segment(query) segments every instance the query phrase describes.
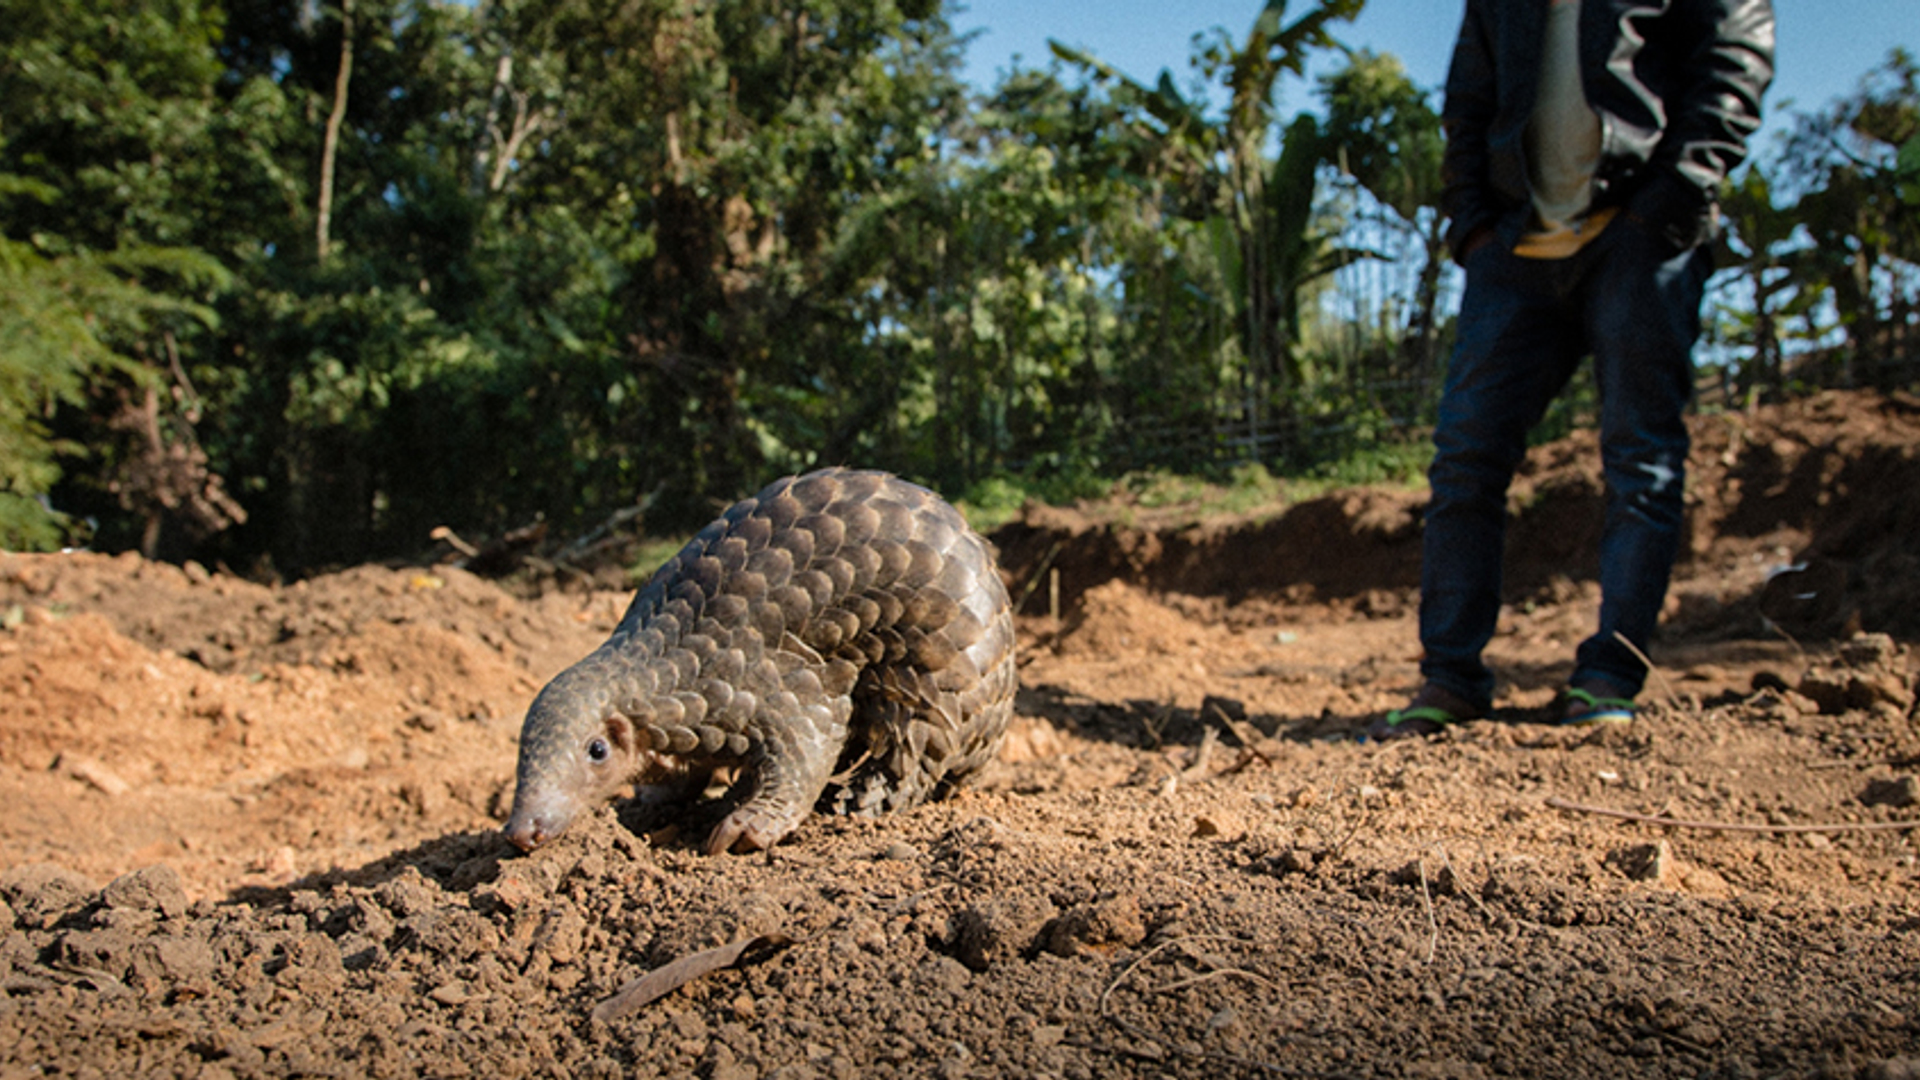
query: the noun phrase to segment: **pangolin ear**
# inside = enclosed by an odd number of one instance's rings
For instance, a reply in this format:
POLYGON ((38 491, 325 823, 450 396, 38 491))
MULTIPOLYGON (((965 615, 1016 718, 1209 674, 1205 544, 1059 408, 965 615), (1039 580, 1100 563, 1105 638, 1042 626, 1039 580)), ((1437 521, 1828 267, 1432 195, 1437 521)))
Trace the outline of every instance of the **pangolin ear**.
POLYGON ((630 755, 635 751, 635 727, 623 716, 615 715, 608 718, 606 728, 608 738, 623 754, 630 755))

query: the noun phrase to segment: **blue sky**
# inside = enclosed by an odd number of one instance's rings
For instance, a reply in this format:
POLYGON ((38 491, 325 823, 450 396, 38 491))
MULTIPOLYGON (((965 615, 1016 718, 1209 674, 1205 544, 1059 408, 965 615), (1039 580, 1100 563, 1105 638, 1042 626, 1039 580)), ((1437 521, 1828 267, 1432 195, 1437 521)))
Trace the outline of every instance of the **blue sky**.
MULTIPOLYGON (((1195 75, 1187 65, 1193 33, 1224 25, 1238 40, 1263 5, 1259 0, 964 0, 968 10, 953 18, 956 31, 981 30, 968 47, 965 75, 977 87, 991 86, 1019 54, 1025 67, 1044 67, 1051 58, 1047 38, 1085 48, 1136 79, 1151 83, 1165 67, 1184 90, 1195 75)), ((1771 115, 1761 138, 1781 128, 1774 120, 1789 101, 1801 112, 1813 111, 1854 90, 1862 74, 1881 63, 1896 44, 1920 54, 1920 6, 1913 0, 1774 0, 1778 24, 1777 75, 1766 104, 1771 115)), ((1443 83, 1463 4, 1460 0, 1369 0, 1360 19, 1334 30, 1347 44, 1398 55, 1417 84, 1436 89, 1443 83)), ((1311 85, 1294 84, 1282 89, 1282 110, 1310 109, 1314 104, 1311 85)), ((1306 0, 1288 4, 1293 16, 1310 9, 1306 0)))

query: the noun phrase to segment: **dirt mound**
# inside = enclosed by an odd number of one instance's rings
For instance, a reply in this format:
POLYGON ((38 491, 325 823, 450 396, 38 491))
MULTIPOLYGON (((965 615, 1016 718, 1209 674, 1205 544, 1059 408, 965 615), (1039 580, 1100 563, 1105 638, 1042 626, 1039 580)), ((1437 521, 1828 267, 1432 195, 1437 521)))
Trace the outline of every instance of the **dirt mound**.
MULTIPOLYGON (((1694 417, 1688 488, 1688 541, 1678 575, 1674 614, 1690 633, 1759 633, 1759 596, 1770 572, 1789 565, 1826 564, 1843 586, 1813 624, 1791 627, 1797 633, 1830 636, 1861 629, 1920 636, 1920 499, 1920 401, 1909 395, 1833 394, 1742 412, 1694 417)), ((994 535, 1026 613, 1044 613, 1054 574, 1065 614, 1105 580, 1124 580, 1156 592, 1219 598, 1235 606, 1256 599, 1360 606, 1363 613, 1390 614, 1418 588, 1423 491, 1351 488, 1250 516, 1160 532, 1141 532, 1102 515, 1099 507, 1033 507, 994 535)), ((1595 435, 1587 432, 1531 450, 1512 486, 1506 576, 1509 598, 1516 601, 1595 579, 1605 496, 1595 435)))
POLYGON ((516 596, 461 571, 363 568, 286 587, 86 554, 0 558, 0 950, 0 1075, 942 1077, 1126 1075, 1896 1077, 1920 1068, 1920 740, 1912 608, 1920 409, 1904 398, 1839 397, 1699 422, 1689 551, 1643 714, 1631 726, 1569 731, 1540 722, 1599 598, 1578 562, 1600 491, 1590 442, 1536 450, 1516 492, 1514 595, 1489 654, 1503 676, 1495 716, 1422 743, 1365 744, 1354 734, 1414 687, 1418 492, 1342 491, 1274 515, 1155 533, 1110 525, 1097 507, 1034 514, 999 537, 1026 602, 1018 719, 1001 760, 954 799, 885 819, 815 818, 768 854, 700 857, 701 815, 607 808, 552 845, 522 857, 501 840, 520 715, 541 682, 604 639, 630 597, 622 591, 516 596), (1793 644, 1758 621, 1769 569, 1797 559, 1826 565, 1841 601, 1809 609, 1834 642, 1793 644), (681 987, 623 1012, 592 1014, 643 972, 681 987), (1046 614, 1053 570, 1063 603, 1046 614))
MULTIPOLYGON (((1419 575, 1419 513, 1425 502, 1424 492, 1363 488, 1340 491, 1293 505, 1281 512, 1160 531, 1144 531, 1107 520, 1083 508, 1029 506, 1020 519, 993 534, 1007 572, 1019 583, 1057 570, 1060 594, 1068 608, 1105 580, 1123 579, 1157 591, 1219 597, 1235 604, 1260 597, 1302 603, 1348 600, 1371 591, 1415 588, 1419 575)), ((1045 592, 1024 589, 1026 614, 1044 611, 1045 592)))
POLYGON ((547 678, 603 640, 627 600, 623 594, 555 595, 523 602, 464 572, 365 569, 276 589, 131 558, 72 555, 0 558, 0 611, 13 629, 0 638, 0 682, 10 699, 0 736, 0 763, 22 805, 8 834, 9 863, 57 859, 70 869, 107 877, 133 860, 167 860, 197 892, 348 863, 455 828, 484 827, 505 794, 518 721, 532 695, 547 678))

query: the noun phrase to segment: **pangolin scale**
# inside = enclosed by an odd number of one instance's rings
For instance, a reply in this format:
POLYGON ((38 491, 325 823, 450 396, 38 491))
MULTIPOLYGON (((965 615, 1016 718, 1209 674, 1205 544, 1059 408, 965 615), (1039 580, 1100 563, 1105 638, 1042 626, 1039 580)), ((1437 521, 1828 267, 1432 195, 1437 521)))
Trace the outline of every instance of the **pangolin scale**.
POLYGON ((509 840, 528 850, 559 834, 574 818, 637 779, 642 799, 692 799, 718 768, 737 769, 737 807, 712 831, 708 852, 769 847, 788 834, 816 807, 859 814, 904 809, 938 795, 992 758, 1010 720, 1016 681, 1011 605, 990 549, 954 508, 926 489, 881 472, 829 469, 779 480, 727 510, 652 575, 606 643, 552 680, 534 700, 523 725, 509 840))

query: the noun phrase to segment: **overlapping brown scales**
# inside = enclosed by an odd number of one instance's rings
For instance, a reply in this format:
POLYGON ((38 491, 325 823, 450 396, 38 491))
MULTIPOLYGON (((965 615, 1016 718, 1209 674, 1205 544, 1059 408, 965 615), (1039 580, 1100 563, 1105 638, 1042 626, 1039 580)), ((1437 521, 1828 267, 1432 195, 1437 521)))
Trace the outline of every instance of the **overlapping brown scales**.
POLYGON ((780 481, 736 505, 691 541, 643 587, 610 643, 611 700, 632 719, 637 739, 657 752, 718 763, 735 760, 757 774, 757 792, 740 811, 777 834, 789 830, 818 800, 848 810, 874 811, 915 805, 988 761, 1010 719, 1015 680, 1010 605, 989 549, 953 508, 923 489, 882 473, 830 469, 780 481))

